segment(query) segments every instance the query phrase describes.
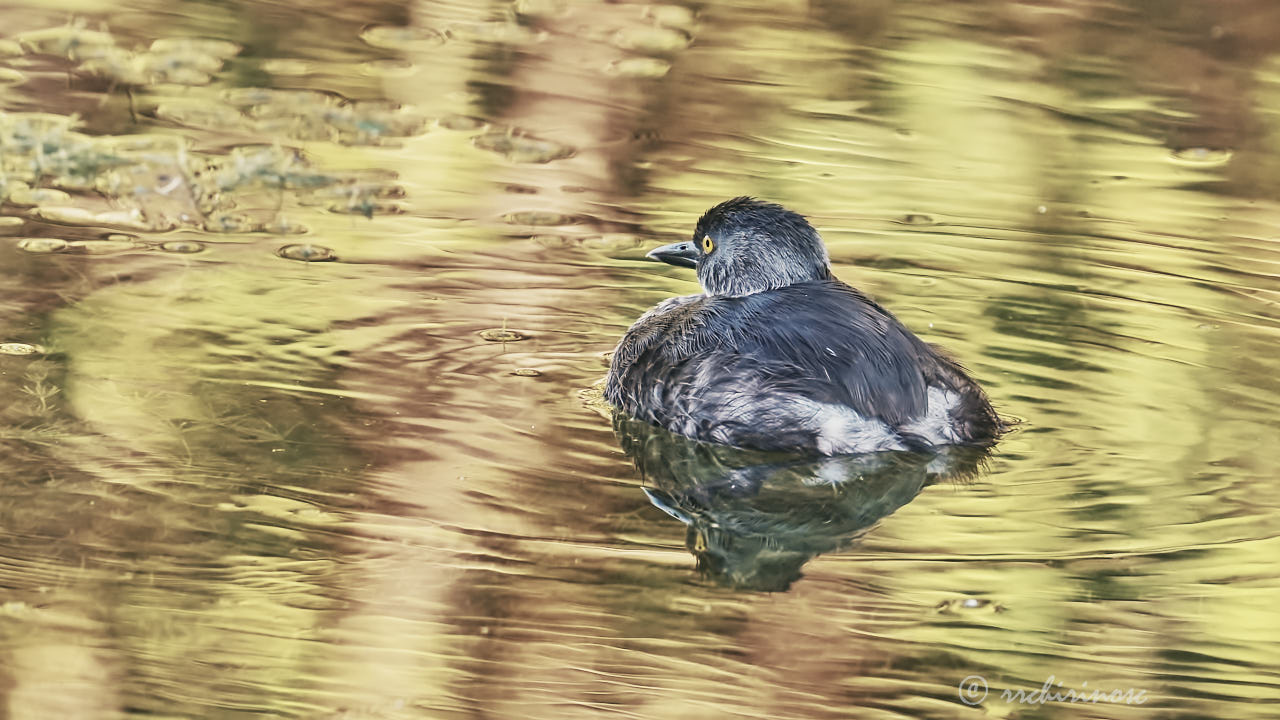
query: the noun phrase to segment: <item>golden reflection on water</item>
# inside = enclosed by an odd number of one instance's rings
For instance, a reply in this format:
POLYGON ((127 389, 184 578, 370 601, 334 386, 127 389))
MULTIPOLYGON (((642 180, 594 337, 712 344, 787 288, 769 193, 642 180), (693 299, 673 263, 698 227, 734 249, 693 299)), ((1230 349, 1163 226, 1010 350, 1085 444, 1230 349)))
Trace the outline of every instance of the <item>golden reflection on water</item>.
MULTIPOLYGON (((944 2, 663 5, 521 0, 515 3, 66 5, 10 8, 0 50, 3 221, 0 225, 0 436, 5 462, 0 520, 0 676, 6 717, 491 717, 956 716, 969 709, 957 686, 972 674, 990 683, 981 710, 999 717, 1268 717, 1277 699, 1276 491, 1277 189, 1280 17, 1269 4, 944 2), (628 457, 588 399, 616 337, 657 299, 696 290, 689 272, 642 262, 644 248, 684 236, 705 207, 739 193, 768 197, 809 215, 826 237, 837 272, 968 364, 1003 412, 1024 421, 975 477, 841 465, 754 485, 669 473, 699 449, 628 457), (1065 687, 1145 690, 1146 705, 1017 704, 1000 690, 1037 690, 1051 675, 1065 687)), ((718 458, 728 478, 759 478, 755 470, 718 458)))

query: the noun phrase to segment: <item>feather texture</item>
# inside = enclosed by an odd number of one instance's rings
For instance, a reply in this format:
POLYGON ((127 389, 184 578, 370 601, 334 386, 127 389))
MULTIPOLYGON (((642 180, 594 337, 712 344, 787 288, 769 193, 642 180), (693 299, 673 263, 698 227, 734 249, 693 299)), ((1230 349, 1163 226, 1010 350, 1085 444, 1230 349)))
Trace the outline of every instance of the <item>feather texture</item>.
POLYGON ((998 421, 980 388, 953 362, 913 335, 893 316, 858 291, 836 280, 800 283, 739 297, 691 296, 668 299, 639 319, 623 338, 613 356, 605 390, 606 399, 625 413, 688 437, 742 447, 835 454, 950 444, 987 444, 998 434, 998 421), (952 407, 930 409, 930 399, 943 402, 952 397, 952 407))
POLYGON ((617 345, 606 382, 605 398, 623 413, 687 437, 741 447, 816 453, 824 455, 922 448, 953 444, 988 445, 997 440, 1002 428, 982 389, 954 362, 907 330, 896 318, 865 295, 831 276, 823 242, 803 217, 776 205, 739 197, 709 210, 698 223, 693 242, 662 248, 679 259, 695 262, 706 295, 669 298, 641 317, 617 345))

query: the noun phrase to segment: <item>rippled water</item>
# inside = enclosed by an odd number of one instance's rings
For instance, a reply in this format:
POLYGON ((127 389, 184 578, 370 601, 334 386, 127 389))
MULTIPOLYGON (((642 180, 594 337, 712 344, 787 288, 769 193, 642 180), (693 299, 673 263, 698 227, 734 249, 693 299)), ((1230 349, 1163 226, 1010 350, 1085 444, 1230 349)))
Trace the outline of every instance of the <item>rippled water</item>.
POLYGON ((948 2, 659 5, 522 0, 516 3, 258 3, 10 4, 0 45, 2 196, 0 236, 0 686, 6 718, 189 717, 406 718, 473 717, 1273 717, 1280 702, 1276 453, 1280 323, 1280 14, 1271 2, 948 2), (696 291, 691 272, 642 261, 646 248, 686 237, 703 208, 741 193, 774 199, 808 215, 826 238, 837 271, 964 362, 1018 426, 990 458, 890 456, 806 464, 697 446, 607 418, 593 390, 615 341, 634 318, 662 297, 696 291), (1056 692, 1127 691, 1130 698, 1082 704, 1025 695, 1046 686, 1056 692))

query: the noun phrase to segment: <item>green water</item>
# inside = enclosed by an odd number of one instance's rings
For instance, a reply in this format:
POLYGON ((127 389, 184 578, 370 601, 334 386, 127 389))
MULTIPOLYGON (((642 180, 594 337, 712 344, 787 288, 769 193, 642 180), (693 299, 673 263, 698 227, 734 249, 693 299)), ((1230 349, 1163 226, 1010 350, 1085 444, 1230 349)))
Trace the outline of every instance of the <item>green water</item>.
POLYGON ((1268 718, 1280 702, 1277 409, 1280 398, 1280 14, 1270 2, 847 2, 669 5, 530 0, 512 3, 142 3, 15 3, 0 11, 0 504, 0 718, 844 718, 1268 718), (721 454, 613 425, 592 394, 616 339, 639 314, 664 297, 697 292, 691 272, 643 260, 646 249, 687 237, 701 210, 743 193, 781 202, 807 215, 826 239, 836 271, 963 362, 1018 427, 989 458, 924 467, 909 458, 799 466, 721 454), (1048 684, 1055 693, 1121 692, 1095 704, 1027 696, 1048 684))

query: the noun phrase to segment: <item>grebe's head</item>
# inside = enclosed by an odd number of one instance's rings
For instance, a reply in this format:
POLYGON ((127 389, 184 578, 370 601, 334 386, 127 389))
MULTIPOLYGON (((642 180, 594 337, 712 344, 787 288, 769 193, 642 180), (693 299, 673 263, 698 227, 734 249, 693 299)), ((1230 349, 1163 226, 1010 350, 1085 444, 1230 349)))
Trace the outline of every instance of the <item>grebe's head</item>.
POLYGON ((692 240, 660 247, 648 253, 648 257, 679 266, 696 268, 699 281, 708 296, 744 296, 801 282, 831 278, 828 255, 820 237, 804 217, 781 206, 747 197, 740 197, 719 204, 707 211, 698 221, 692 240))

